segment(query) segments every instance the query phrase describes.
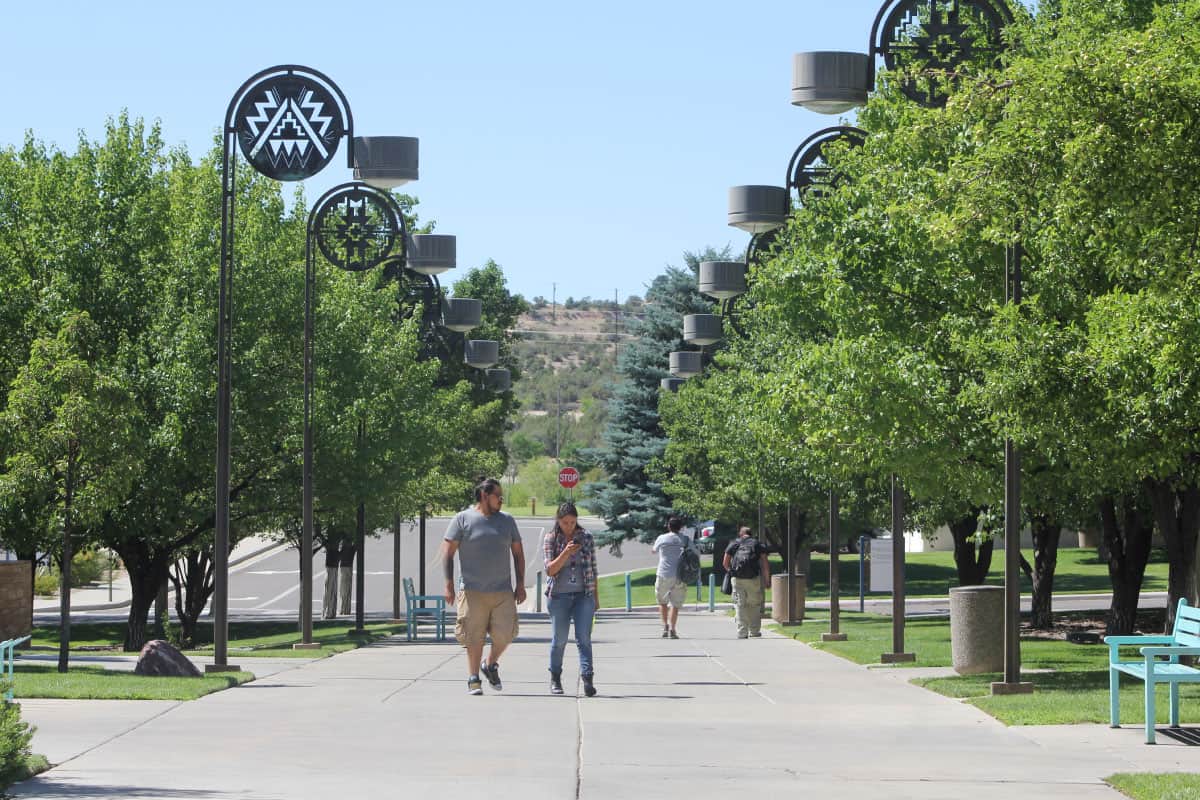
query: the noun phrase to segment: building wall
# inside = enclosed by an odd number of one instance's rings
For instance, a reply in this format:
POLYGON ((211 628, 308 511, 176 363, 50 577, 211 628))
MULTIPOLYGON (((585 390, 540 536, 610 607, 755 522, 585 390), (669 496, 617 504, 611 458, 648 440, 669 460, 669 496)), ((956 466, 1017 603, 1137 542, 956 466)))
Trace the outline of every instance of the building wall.
POLYGON ((30 633, 32 629, 33 599, 31 590, 32 582, 32 561, 7 561, 0 563, 0 641, 23 636, 30 633))
MULTIPOLYGON (((943 525, 936 529, 932 536, 926 536, 922 533, 917 531, 905 532, 905 552, 932 552, 937 551, 952 552, 954 548, 953 538, 948 527, 943 525)), ((1081 546, 1078 533, 1070 530, 1063 530, 1060 536, 1059 548, 1073 548, 1081 546)), ((1031 530, 1027 527, 1021 531, 1020 543, 1021 549, 1032 549, 1033 545, 1031 530)), ((1003 537, 998 537, 995 546, 996 552, 1002 552, 1003 546, 1003 537)))

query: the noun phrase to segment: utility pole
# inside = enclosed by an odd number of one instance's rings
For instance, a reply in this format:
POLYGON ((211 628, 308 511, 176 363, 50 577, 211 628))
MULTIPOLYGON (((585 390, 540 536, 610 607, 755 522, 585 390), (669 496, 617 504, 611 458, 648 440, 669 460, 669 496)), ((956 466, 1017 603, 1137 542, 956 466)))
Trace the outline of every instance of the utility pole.
POLYGON ((560 461, 561 431, 561 384, 557 383, 558 380, 556 372, 556 438, 555 457, 556 461, 560 461))
POLYGON ((618 290, 614 288, 614 337, 613 341, 614 347, 614 361, 618 355, 619 339, 619 320, 620 310, 618 300, 618 290))
POLYGON ((552 301, 551 305, 552 309, 552 323, 556 323, 556 283, 552 283, 552 301))

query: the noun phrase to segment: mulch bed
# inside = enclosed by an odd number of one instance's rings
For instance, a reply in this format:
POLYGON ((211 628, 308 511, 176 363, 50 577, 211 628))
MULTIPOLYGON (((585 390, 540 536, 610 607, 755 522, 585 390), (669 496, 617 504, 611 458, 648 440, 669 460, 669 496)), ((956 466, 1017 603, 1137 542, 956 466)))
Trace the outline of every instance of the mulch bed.
MULTIPOLYGON (((1021 638, 1051 640, 1072 640, 1081 643, 1100 642, 1106 628, 1106 612, 1087 611, 1055 613, 1053 627, 1048 630, 1031 628, 1027 616, 1022 621, 1021 638)), ((1134 634, 1157 634, 1162 632, 1165 624, 1165 609, 1149 609, 1137 611, 1134 634)))

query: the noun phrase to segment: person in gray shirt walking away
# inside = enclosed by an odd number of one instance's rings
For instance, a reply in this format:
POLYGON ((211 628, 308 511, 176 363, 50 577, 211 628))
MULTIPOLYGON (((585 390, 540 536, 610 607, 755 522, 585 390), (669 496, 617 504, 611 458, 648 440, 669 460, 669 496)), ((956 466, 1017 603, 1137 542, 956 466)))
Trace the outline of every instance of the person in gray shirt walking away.
POLYGON ((472 695, 482 695, 481 673, 495 691, 503 690, 497 661, 518 634, 517 604, 525 601, 525 560, 521 538, 514 517, 501 510, 503 495, 500 482, 487 478, 477 485, 474 492, 476 505, 456 514, 446 531, 442 549, 446 602, 456 605, 455 638, 467 649, 468 669, 468 692, 472 695), (460 591, 456 593, 454 577, 454 557, 457 552, 461 569, 459 584, 460 591), (490 634, 492 643, 487 662, 482 662, 485 637, 490 634), (513 572, 517 580, 515 591, 513 585, 513 572))
POLYGON ((677 619, 686 595, 687 585, 678 578, 678 565, 683 552, 691 546, 690 539, 681 533, 683 522, 679 517, 672 516, 667 521, 668 532, 659 536, 652 545, 652 549, 658 556, 655 584, 656 599, 659 606, 663 627, 662 638, 677 639, 677 619))

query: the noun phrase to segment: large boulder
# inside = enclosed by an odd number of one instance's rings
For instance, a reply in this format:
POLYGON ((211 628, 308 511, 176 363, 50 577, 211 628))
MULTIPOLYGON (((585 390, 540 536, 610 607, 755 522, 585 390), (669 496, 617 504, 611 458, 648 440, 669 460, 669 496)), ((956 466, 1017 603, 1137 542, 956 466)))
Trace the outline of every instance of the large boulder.
POLYGON ((183 677, 200 677, 201 673, 181 652, 164 640, 151 640, 142 648, 134 672, 139 675, 148 676, 183 677))

